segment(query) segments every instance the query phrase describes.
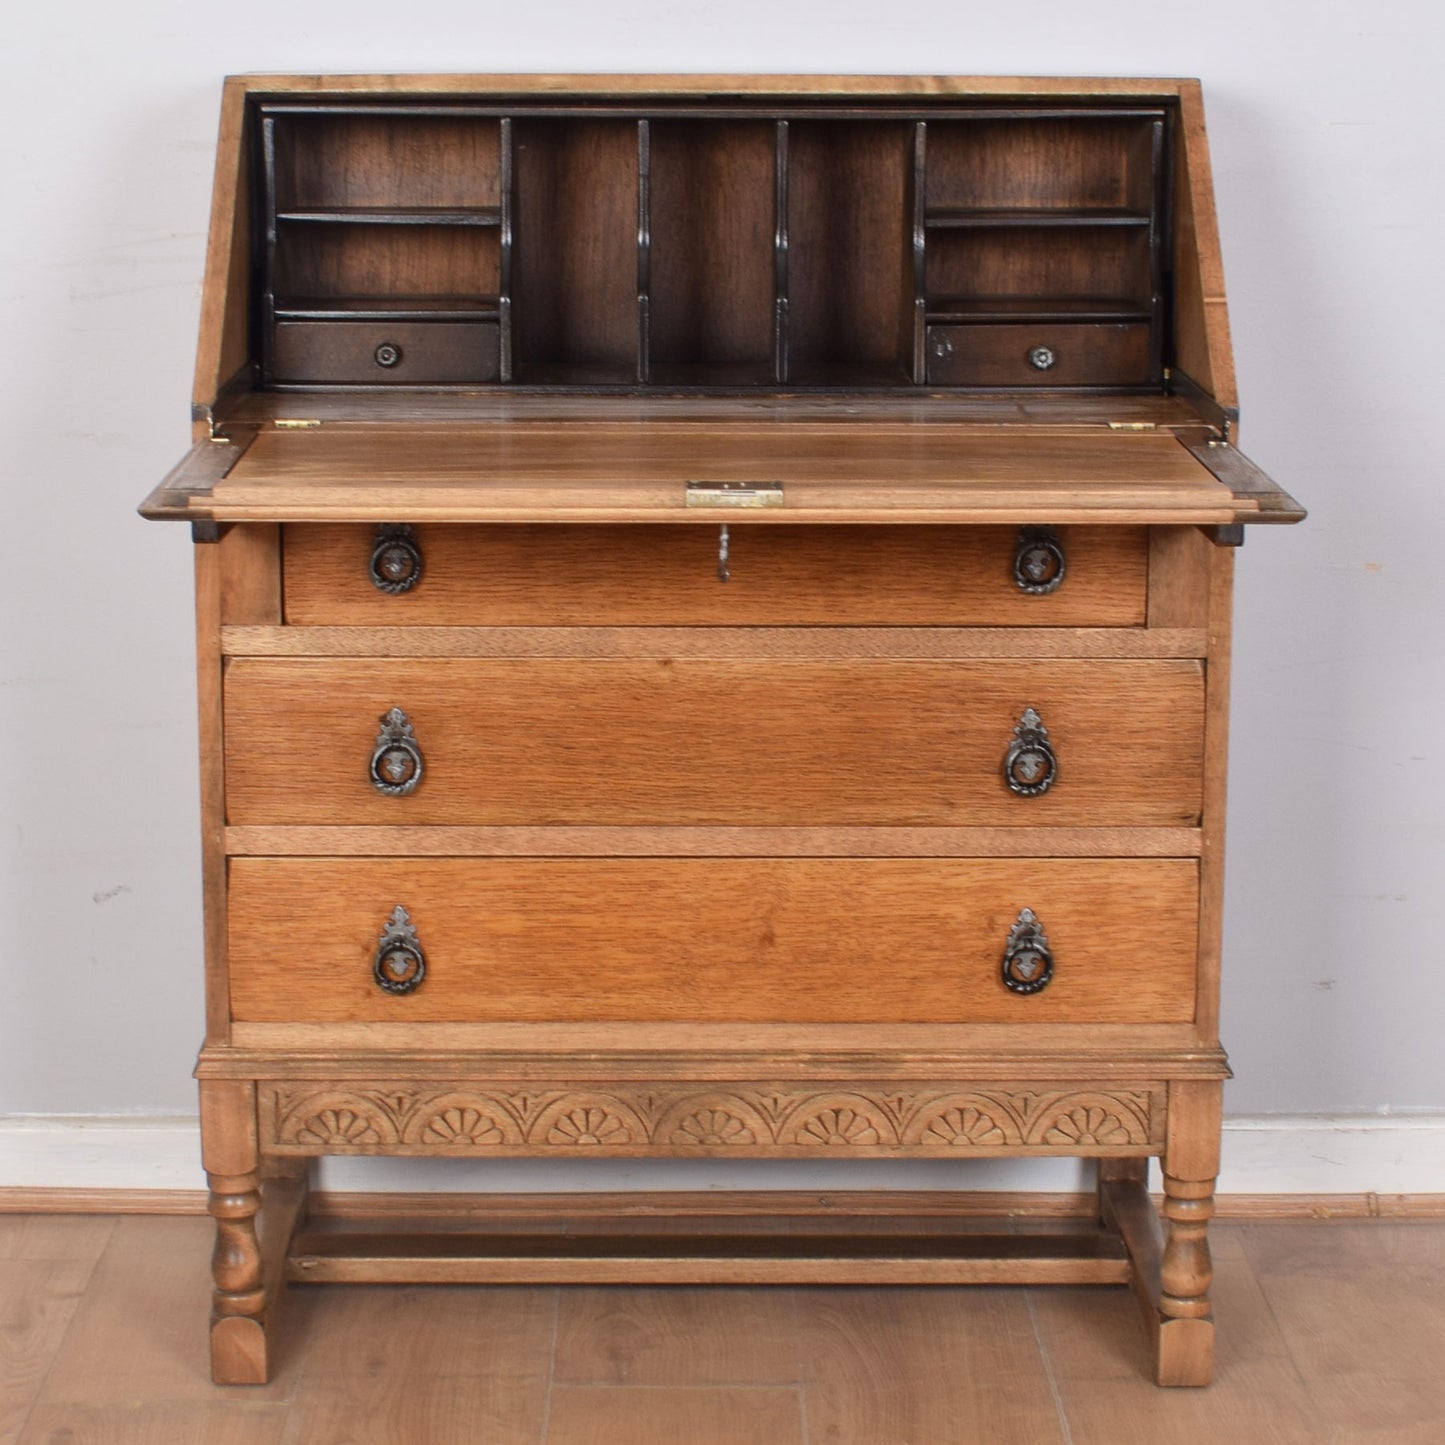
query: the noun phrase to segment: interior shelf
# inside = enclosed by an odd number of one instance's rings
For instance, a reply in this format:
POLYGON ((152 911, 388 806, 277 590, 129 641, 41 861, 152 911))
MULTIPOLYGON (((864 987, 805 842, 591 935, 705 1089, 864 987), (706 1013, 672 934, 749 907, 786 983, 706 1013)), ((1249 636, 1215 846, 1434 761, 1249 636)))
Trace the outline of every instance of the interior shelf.
POLYGON ((1122 209, 1082 208, 1033 208, 975 209, 964 207, 931 208, 925 212, 925 226, 942 228, 1057 226, 1061 227, 1118 226, 1148 227, 1152 220, 1151 214, 1122 209))
POLYGON ((339 223, 382 225, 495 226, 501 225, 501 208, 496 206, 478 207, 323 206, 277 212, 276 220, 283 222, 339 223))
POLYGON ((464 297, 289 297, 276 299, 275 315, 278 320, 410 320, 497 319, 500 309, 499 298, 494 295, 464 297))

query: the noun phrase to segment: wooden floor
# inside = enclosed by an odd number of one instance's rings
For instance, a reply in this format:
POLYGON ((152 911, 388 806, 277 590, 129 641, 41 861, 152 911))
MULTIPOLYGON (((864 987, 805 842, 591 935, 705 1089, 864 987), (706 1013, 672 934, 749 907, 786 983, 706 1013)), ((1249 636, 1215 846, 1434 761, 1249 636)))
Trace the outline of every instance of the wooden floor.
POLYGON ((1215 1226, 1218 1382, 1206 1391, 1161 1391, 1147 1381, 1144 1340, 1133 1299, 1124 1288, 399 1288, 334 1286, 293 1291, 279 1377, 268 1387, 219 1389, 207 1380, 205 1328, 210 1221, 192 1217, 0 1216, 0 1445, 472 1445, 802 1445, 1053 1445, 1375 1442, 1426 1445, 1445 1443, 1445 1222, 1226 1223, 1215 1226))

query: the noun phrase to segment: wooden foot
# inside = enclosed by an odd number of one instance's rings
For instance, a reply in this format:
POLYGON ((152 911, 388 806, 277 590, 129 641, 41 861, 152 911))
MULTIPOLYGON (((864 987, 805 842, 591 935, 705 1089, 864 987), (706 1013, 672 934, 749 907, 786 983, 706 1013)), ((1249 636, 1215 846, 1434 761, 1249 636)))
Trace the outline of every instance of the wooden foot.
POLYGON ((265 1319, 266 1296, 260 1244, 255 1224, 261 1201, 258 1173, 254 1172, 232 1176, 208 1173, 210 1193, 209 1211, 217 1221, 212 1266, 214 1287, 211 1326, 212 1377, 217 1384, 260 1384, 268 1379, 265 1319))

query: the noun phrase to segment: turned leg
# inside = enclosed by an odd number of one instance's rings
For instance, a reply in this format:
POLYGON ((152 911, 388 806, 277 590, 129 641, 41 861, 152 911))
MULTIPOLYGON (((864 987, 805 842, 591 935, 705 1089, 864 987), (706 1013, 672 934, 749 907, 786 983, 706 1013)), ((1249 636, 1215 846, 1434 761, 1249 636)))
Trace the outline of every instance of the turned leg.
POLYGON ((253 1084, 230 1081, 204 1081, 200 1087, 203 1158, 210 1190, 209 1211, 217 1222, 212 1265, 214 1289, 210 1330, 212 1377, 219 1384, 264 1383, 268 1376, 266 1321, 267 1292, 256 1221, 261 1201, 253 1084))
POLYGON ((1163 1202, 1164 1244, 1159 1270, 1159 1331, 1157 1343, 1156 1377, 1160 1385, 1205 1386, 1212 1380, 1214 1327, 1209 1296, 1213 1270, 1206 1230, 1214 1209, 1215 1180, 1218 1171, 1222 1084, 1211 1081, 1171 1086, 1169 1127, 1163 1163, 1163 1202))
POLYGON ((256 1225, 261 1199, 258 1174, 254 1171, 237 1176, 208 1173, 209 1211, 217 1222, 212 1268, 214 1286, 211 1322, 212 1369, 214 1381, 225 1384, 264 1383, 267 1377, 265 1329, 266 1298, 260 1245, 256 1225))

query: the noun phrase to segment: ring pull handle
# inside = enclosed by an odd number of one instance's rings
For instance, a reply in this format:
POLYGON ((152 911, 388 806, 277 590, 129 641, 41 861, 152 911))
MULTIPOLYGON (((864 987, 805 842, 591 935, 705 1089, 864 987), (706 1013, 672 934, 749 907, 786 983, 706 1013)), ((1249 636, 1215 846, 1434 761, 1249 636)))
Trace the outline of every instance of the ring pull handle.
POLYGON ((1031 595, 1045 595, 1056 591, 1064 580, 1066 569, 1066 558, 1060 542, 1052 529, 1035 527, 1020 529, 1013 564, 1013 577, 1020 590, 1031 595))
POLYGON ((378 530, 369 566, 371 580, 377 589, 390 594, 404 593, 415 587, 422 577, 423 560, 421 551, 413 536, 411 527, 404 524, 382 525, 378 530))
POLYGON ((415 929, 405 907, 398 904, 392 912, 382 931, 375 956, 373 970, 375 982, 383 991, 398 995, 409 994, 420 986, 426 975, 426 960, 415 929))
POLYGON ((373 787, 381 794, 394 797, 406 796, 415 791, 422 778, 424 766, 423 756, 415 737, 413 728, 405 712, 398 707, 394 707, 380 717, 381 726, 369 766, 369 775, 373 787))
POLYGON ((1048 731, 1037 711, 1030 707, 1025 709, 1014 729, 1014 738, 1007 751, 1003 765, 1004 780, 1011 792, 1024 797, 1033 797, 1048 791, 1057 778, 1057 759, 1049 740, 1048 731))
POLYGON ((1037 993, 1046 987, 1053 977, 1054 961, 1042 924, 1031 909, 1023 908, 1011 928, 1002 961, 1002 981, 1011 991, 1025 995, 1037 993))

